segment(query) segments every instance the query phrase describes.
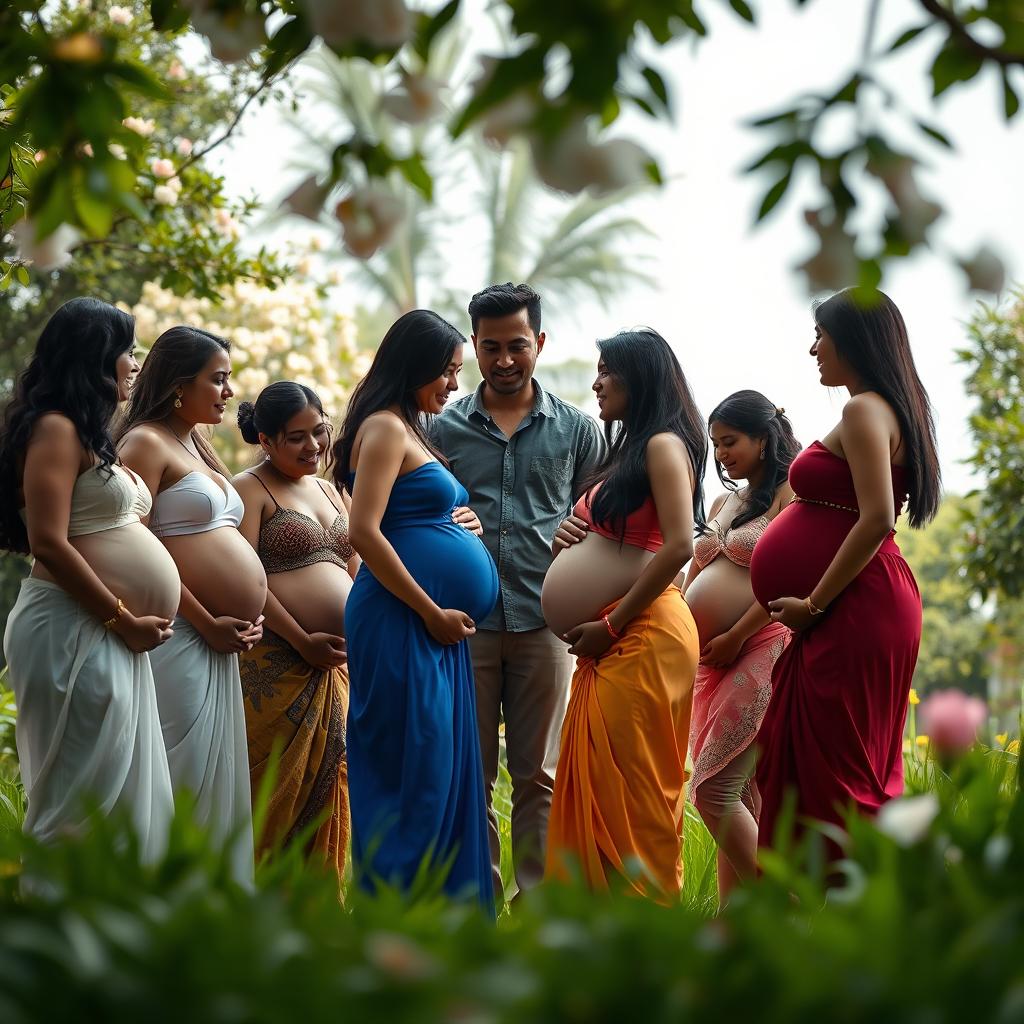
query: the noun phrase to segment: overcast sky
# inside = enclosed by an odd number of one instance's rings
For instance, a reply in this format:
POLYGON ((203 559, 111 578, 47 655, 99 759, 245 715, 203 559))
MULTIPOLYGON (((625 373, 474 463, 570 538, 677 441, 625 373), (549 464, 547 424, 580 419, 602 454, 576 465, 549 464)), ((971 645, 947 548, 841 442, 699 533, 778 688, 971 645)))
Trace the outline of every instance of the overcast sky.
MULTIPOLYGON (((759 27, 751 29, 714 5, 705 4, 712 35, 701 47, 678 44, 653 56, 673 88, 677 105, 675 124, 657 124, 639 115, 622 118, 613 132, 638 138, 658 156, 670 183, 648 199, 638 200, 630 210, 655 230, 658 238, 647 244, 658 285, 616 297, 607 313, 596 304, 579 304, 573 316, 545 324, 550 340, 541 361, 594 356, 593 339, 642 322, 657 329, 671 341, 704 411, 738 388, 754 387, 786 409, 803 444, 824 435, 836 421, 845 395, 821 388, 808 349, 813 339, 811 303, 803 278, 792 269, 812 252, 814 241, 800 214, 812 197, 806 182, 798 182, 767 224, 754 231, 752 218, 767 181, 740 177, 739 169, 769 142, 744 126, 754 116, 777 109, 803 91, 825 91, 846 79, 858 60, 867 4, 835 0, 815 0, 798 10, 792 2, 760 3, 759 27)), ((916 151, 929 157, 930 168, 919 177, 922 189, 948 207, 936 236, 944 252, 970 253, 986 240, 1003 256, 1015 281, 1024 273, 1024 191, 1016 184, 1024 150, 1024 117, 1008 130, 1002 119, 1001 89, 995 77, 980 76, 968 87, 945 96, 936 111, 930 104, 925 58, 935 50, 926 37, 885 63, 887 77, 907 105, 944 127, 957 145, 952 155, 914 141, 916 151)), ((964 427, 968 406, 954 354, 978 297, 966 292, 962 277, 945 255, 929 253, 901 263, 882 283, 907 320, 918 368, 934 403, 946 489, 963 490, 971 484, 961 460, 970 452, 964 427)), ((290 133, 274 110, 263 109, 248 117, 242 136, 221 154, 220 165, 232 188, 276 200, 292 174, 290 133)), ((888 0, 882 6, 878 46, 922 18, 916 0, 888 0)), ((453 281, 471 281, 479 260, 473 241, 453 236, 451 270, 453 281)), ((489 32, 482 15, 478 15, 480 36, 489 32)), ((290 224, 290 235, 302 232, 301 222, 290 224)))

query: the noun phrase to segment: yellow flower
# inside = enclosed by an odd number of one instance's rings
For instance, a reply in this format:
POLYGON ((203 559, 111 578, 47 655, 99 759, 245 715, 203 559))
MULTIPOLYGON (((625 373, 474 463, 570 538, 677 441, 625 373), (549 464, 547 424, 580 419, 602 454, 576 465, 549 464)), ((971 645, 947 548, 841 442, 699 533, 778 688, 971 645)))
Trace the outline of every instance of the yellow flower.
POLYGON ((1005 747, 1007 742, 1008 737, 1008 733, 1001 733, 995 735, 995 740, 1001 747, 1005 747))
POLYGON ((920 704, 920 699, 917 693, 916 688, 911 688, 909 692, 909 704, 913 706, 920 704))
POLYGON ((1019 754, 1020 744, 1020 739, 1015 739, 1009 743, 1009 744, 1006 748, 1006 752, 1013 754, 1019 754))
POLYGON ((920 747, 927 747, 930 741, 928 736, 924 734, 919 734, 916 738, 916 744, 920 747))

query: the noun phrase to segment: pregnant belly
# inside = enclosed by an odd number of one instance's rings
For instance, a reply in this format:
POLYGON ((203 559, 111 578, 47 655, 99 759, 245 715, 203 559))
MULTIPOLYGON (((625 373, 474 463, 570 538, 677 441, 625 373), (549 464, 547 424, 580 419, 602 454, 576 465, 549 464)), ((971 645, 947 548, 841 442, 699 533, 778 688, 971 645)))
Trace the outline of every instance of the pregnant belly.
POLYGON ((723 555, 719 555, 697 575, 688 588, 685 598, 696 623, 699 639, 702 646, 715 637, 726 632, 737 623, 750 607, 754 599, 751 587, 749 570, 735 564, 723 555))
POLYGON ((497 603, 498 581, 494 562, 480 539, 463 528, 452 523, 439 523, 396 529, 388 537, 403 563, 417 582, 439 607, 463 610, 477 623, 486 617, 497 603))
POLYGON ((321 562, 286 572, 269 574, 268 579, 269 589, 306 632, 324 632, 344 636, 344 610, 352 582, 347 572, 335 563, 321 562))
POLYGON ((541 595, 542 611, 550 629, 560 636, 576 625, 597 619, 604 608, 623 597, 652 558, 653 553, 628 545, 620 546, 618 542, 591 532, 583 541, 561 551, 554 559, 546 574, 541 595))
POLYGON ((752 589, 755 597, 763 605, 782 596, 806 598, 822 577, 855 521, 851 513, 805 503, 792 503, 773 520, 754 548, 750 569, 752 589))
POLYGON ((174 561, 159 540, 141 523, 132 523, 122 527, 70 539, 71 543, 82 555, 99 578, 116 596, 120 597, 133 616, 156 615, 166 618, 174 618, 180 599, 180 579, 174 561))
POLYGON ((262 613, 266 601, 267 583, 265 571, 255 551, 234 527, 223 527, 205 533, 166 538, 165 543, 177 566, 183 583, 210 614, 216 617, 228 615, 251 622, 262 613))

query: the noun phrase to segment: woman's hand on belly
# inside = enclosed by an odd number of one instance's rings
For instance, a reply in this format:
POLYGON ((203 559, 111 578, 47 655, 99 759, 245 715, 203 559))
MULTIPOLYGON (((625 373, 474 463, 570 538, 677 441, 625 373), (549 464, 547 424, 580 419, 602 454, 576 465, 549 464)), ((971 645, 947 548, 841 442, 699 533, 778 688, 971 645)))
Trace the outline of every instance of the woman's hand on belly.
POLYGON ((307 635, 306 640, 299 645, 299 652, 305 662, 317 669, 328 670, 343 666, 347 663, 347 654, 346 643, 343 637, 322 632, 315 632, 307 635))
POLYGON ((734 663, 739 654, 744 642, 743 638, 737 638, 732 632, 728 631, 717 636, 710 640, 700 652, 700 663, 711 667, 724 668, 734 663))
POLYGON ((260 615, 255 621, 251 622, 225 615, 213 618, 212 622, 203 629, 202 634, 204 641, 214 650, 220 653, 240 653, 250 650, 262 637, 264 616, 260 615))
POLYGON ((453 522, 479 537, 483 537, 483 528, 478 516, 471 507, 461 506, 454 509, 452 515, 453 522))
POLYGON ((610 630, 604 620, 583 623, 567 631, 563 638, 566 642, 570 644, 569 653, 577 657, 585 657, 598 659, 608 651, 612 644, 613 638, 610 630))
POLYGON ((767 603, 772 622, 780 622, 795 631, 802 631, 813 625, 817 617, 811 613, 807 601, 794 597, 782 597, 767 603))
POLYGON ((435 612, 429 615, 424 620, 427 630, 436 641, 443 645, 453 645, 476 633, 475 623, 472 618, 464 612, 457 609, 439 609, 435 612))
POLYGON ((554 535, 552 542, 552 553, 554 557, 558 552, 580 542, 586 538, 588 527, 586 521, 574 515, 570 515, 560 524, 554 535))
POLYGON ((130 650, 138 654, 150 651, 167 641, 173 634, 171 620, 152 615, 136 617, 126 608, 111 628, 121 639, 130 650))

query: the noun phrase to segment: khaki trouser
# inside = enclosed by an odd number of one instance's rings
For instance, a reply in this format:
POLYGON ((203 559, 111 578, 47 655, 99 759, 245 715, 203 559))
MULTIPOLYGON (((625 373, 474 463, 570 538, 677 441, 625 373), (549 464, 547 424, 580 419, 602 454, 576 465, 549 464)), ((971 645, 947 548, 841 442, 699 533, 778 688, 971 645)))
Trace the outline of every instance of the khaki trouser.
POLYGON ((500 871, 500 844, 493 795, 498 766, 500 716, 504 717, 507 764, 512 784, 511 840, 516 885, 521 890, 537 885, 543 878, 546 837, 561 728, 568 701, 573 662, 565 644, 546 628, 523 632, 480 630, 470 638, 477 699, 477 712, 489 825, 489 837, 496 899, 504 896, 500 871))

